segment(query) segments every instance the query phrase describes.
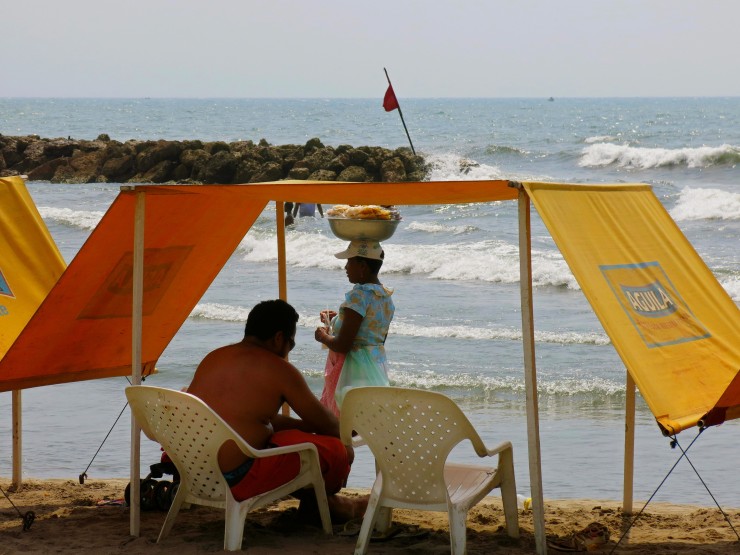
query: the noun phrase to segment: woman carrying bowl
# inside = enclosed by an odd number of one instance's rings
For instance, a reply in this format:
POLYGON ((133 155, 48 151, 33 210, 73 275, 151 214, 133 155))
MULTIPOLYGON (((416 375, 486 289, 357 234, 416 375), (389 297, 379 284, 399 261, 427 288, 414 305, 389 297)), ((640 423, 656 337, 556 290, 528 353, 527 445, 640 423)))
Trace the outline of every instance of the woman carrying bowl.
POLYGON ((338 259, 346 259, 345 269, 348 279, 354 286, 345 296, 345 300, 336 312, 327 310, 321 313, 321 319, 325 326, 318 327, 315 332, 315 339, 329 348, 325 369, 325 383, 320 401, 338 416, 344 394, 351 387, 374 385, 388 385, 387 362, 384 344, 395 309, 392 297, 393 290, 382 285, 377 276, 383 263, 384 253, 379 242, 367 240, 352 240, 346 250, 335 254, 338 259))

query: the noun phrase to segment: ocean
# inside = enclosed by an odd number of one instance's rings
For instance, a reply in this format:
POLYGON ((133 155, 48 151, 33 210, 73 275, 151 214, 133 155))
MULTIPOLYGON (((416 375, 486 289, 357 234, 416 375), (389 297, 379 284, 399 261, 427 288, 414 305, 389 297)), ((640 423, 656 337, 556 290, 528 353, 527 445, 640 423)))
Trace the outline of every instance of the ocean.
MULTIPOLYGON (((740 299, 740 98, 399 99, 414 147, 432 163, 432 180, 512 179, 587 183, 647 182, 736 303, 740 299)), ((506 439, 513 442, 518 492, 529 495, 529 478, 518 278, 516 203, 399 206, 403 219, 395 235, 385 243, 386 257, 380 280, 395 291, 396 315, 386 344, 393 384, 441 391, 459 403, 489 446, 506 439)), ((534 299, 544 498, 622 499, 625 368, 555 245, 533 209, 534 299)), ((409 145, 397 112, 384 113, 379 99, 0 99, 0 134, 92 139, 105 132, 114 140, 143 139, 266 140, 272 144, 302 144, 316 136, 326 145, 399 147, 409 145)), ((89 479, 128 476, 129 416, 123 391, 128 381, 124 377, 29 389, 23 392, 23 466, 25 477, 76 479, 86 469, 89 479)), ((257 301, 278 297, 274 205, 269 205, 164 352, 147 384, 178 388, 187 384, 201 358, 213 348, 241 340, 246 314, 257 301)), ((300 313, 297 345, 290 357, 319 395, 326 352, 312 339, 320 310, 337 307, 349 286, 340 261, 331 256, 345 245, 331 234, 326 219, 300 217, 287 233, 288 299, 300 313)), ((115 197, 121 184, 65 185, 31 182, 28 187, 66 262, 71 261, 115 197)), ((722 506, 740 507, 740 479, 733 469, 740 456, 737 421, 706 430, 689 452, 689 458, 722 506)), ((680 454, 660 432, 650 412, 638 394, 634 499, 648 499, 680 454)), ((712 506, 713 502, 690 466, 683 460, 656 495, 654 500, 712 506)), ((11 475, 11 394, 1 393, 0 404, 0 477, 11 475)), ((348 483, 352 487, 370 487, 374 464, 366 448, 360 448, 348 483)), ((158 446, 142 438, 142 471, 160 459, 158 446)), ((472 463, 476 458, 467 444, 454 455, 472 463)), ((690 429, 677 436, 684 449, 696 434, 690 429)))

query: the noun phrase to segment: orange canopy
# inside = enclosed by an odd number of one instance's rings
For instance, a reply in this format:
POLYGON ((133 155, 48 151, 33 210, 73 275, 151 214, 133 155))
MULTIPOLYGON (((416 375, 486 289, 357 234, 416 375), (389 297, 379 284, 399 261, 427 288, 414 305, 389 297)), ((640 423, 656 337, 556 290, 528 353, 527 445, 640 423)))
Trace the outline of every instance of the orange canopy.
POLYGON ((144 197, 144 266, 142 344, 142 374, 149 374, 163 351, 269 201, 286 201, 361 204, 437 204, 517 199, 518 191, 506 181, 395 183, 353 183, 287 181, 252 185, 166 185, 124 187, 44 302, 0 363, 0 391, 131 374, 132 346, 132 287, 135 209, 137 194, 144 197))

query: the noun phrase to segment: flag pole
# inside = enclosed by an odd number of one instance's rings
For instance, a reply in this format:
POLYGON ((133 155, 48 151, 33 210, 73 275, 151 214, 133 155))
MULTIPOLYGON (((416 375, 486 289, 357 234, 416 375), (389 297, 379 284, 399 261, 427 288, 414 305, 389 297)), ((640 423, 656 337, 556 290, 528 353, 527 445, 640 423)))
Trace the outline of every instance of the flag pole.
MULTIPOLYGON (((396 101, 396 105, 405 131, 411 147, 412 153, 416 155, 414 147, 412 142, 404 119, 402 113, 400 106, 398 102, 397 97, 395 97, 395 92, 393 92, 394 97, 396 101)), ((389 86, 392 91, 392 85, 388 75, 387 69, 385 67, 384 70, 389 86)))

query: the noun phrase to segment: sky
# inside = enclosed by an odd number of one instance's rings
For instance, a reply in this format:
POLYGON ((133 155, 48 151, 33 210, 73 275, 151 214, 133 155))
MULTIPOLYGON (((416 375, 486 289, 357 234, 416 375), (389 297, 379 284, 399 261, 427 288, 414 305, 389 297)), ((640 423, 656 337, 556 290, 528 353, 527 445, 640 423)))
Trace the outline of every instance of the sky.
POLYGON ((740 0, 182 0, 0 0, 2 51, 0 58, 0 97, 128 97, 369 98, 382 96, 388 84, 382 68, 387 68, 398 98, 489 97, 550 97, 740 96, 740 73, 738 69, 740 0))

